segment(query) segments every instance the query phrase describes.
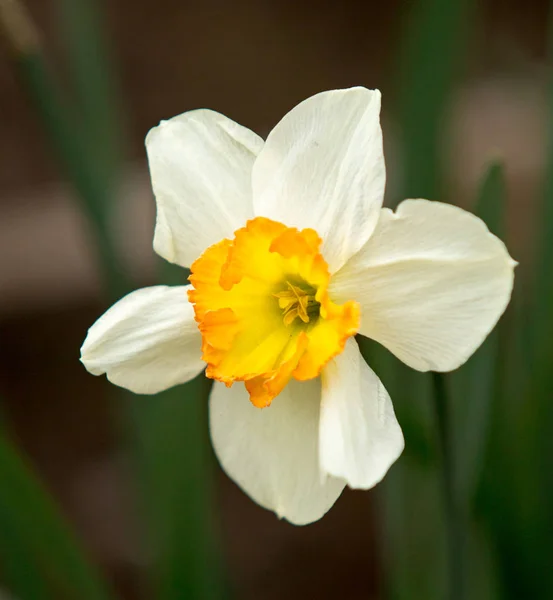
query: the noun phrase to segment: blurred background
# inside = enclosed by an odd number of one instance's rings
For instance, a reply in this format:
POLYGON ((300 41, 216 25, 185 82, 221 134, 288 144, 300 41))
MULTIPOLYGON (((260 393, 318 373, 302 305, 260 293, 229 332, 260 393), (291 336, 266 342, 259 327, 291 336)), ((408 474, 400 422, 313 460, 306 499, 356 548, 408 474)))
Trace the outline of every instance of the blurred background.
POLYGON ((518 358, 529 353, 525 326, 541 309, 526 299, 535 291, 533 266, 548 254, 540 245, 547 211, 542 202, 550 173, 548 153, 551 105, 547 51, 548 3, 543 0, 418 0, 406 1, 178 0, 66 0, 27 0, 25 4, 40 40, 27 54, 15 52, 8 36, 0 37, 0 413, 9 460, 0 454, 0 577, 17 598, 234 598, 238 599, 361 598, 551 598, 552 500, 548 363, 538 372, 519 368, 518 358), (443 464, 428 379, 402 369, 378 348, 364 348, 390 391, 406 436, 407 450, 383 484, 369 492, 346 491, 326 517, 312 525, 297 529, 255 505, 223 474, 210 452, 205 421, 205 385, 199 381, 156 398, 132 398, 86 372, 77 359, 87 328, 122 292, 161 280, 184 281, 185 275, 166 272, 156 259, 151 246, 155 213, 143 143, 146 132, 160 121, 190 109, 207 107, 221 112, 264 136, 299 101, 319 91, 356 85, 382 89, 389 206, 406 197, 422 196, 470 207, 487 194, 499 202, 500 231, 520 266, 517 272, 518 301, 503 320, 511 324, 502 340, 450 379, 453 447, 470 462, 457 486, 463 545, 463 590, 452 591, 440 470, 443 464), (97 190, 84 196, 56 122, 68 112, 52 106, 42 77, 52 77, 80 128, 69 128, 85 149, 97 190), (107 231, 121 261, 107 288, 98 242, 107 231), (80 587, 99 577, 107 582, 101 591, 80 587), (40 486, 54 499, 43 509, 40 486), (494 386, 500 370, 503 396, 494 386), (515 349, 498 357, 498 348, 515 349))

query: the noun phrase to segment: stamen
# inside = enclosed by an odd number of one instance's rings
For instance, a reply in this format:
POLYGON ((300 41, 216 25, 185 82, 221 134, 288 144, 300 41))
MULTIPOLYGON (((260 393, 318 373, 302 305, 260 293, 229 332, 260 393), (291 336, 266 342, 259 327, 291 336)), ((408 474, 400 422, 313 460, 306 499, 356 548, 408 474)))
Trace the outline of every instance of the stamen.
POLYGON ((300 286, 287 282, 288 289, 274 294, 278 301, 279 306, 283 311, 283 321, 286 326, 291 325, 297 317, 305 324, 309 323, 311 318, 315 318, 319 315, 320 304, 315 299, 315 290, 309 286, 309 291, 300 286))

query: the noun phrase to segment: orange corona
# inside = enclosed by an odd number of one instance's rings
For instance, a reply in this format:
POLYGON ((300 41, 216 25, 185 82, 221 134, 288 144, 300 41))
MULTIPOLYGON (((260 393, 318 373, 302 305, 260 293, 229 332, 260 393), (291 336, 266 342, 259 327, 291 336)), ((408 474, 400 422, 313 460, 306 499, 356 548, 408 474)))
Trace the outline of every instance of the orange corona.
POLYGON ((358 331, 361 310, 356 302, 350 301, 340 306, 331 301, 328 294, 330 276, 327 265, 320 251, 321 240, 314 230, 306 229, 300 231, 263 217, 257 217, 235 232, 234 240, 225 239, 209 248, 192 264, 190 279, 193 288, 188 293, 202 337, 203 358, 207 364, 206 376, 230 384, 243 380, 255 407, 267 407, 291 378, 306 380, 318 376, 325 364, 343 350, 346 340, 358 331))

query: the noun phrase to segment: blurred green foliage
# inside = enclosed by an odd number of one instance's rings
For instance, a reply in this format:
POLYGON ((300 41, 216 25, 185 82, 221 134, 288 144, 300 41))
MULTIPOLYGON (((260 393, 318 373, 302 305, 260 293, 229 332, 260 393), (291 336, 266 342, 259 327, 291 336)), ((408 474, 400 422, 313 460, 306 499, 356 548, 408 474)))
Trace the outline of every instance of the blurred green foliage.
POLYGON ((2 571, 11 589, 21 600, 62 599, 81 598, 85 600, 114 600, 113 596, 94 567, 90 563, 51 500, 4 432, 0 432, 0 479, 2 483, 2 492, 0 496, 0 554, 2 571))
MULTIPOLYGON (((423 382, 424 375, 410 373, 381 349, 373 348, 375 367, 393 396, 400 423, 405 424, 406 449, 404 457, 392 470, 382 486, 386 530, 389 597, 396 599, 438 598, 552 598, 553 528, 551 460, 553 447, 549 433, 553 413, 551 395, 553 380, 553 284, 550 275, 553 253, 553 126, 550 127, 550 160, 546 178, 542 236, 538 236, 537 274, 532 302, 528 300, 519 267, 513 302, 494 332, 462 369, 446 376, 454 461, 449 470, 455 492, 454 518, 463 525, 461 539, 457 539, 461 582, 446 557, 446 519, 451 519, 432 474, 445 457, 437 441, 440 425, 425 409, 433 404, 431 386, 423 382), (425 444, 415 443, 426 430, 425 444)), ((425 197, 445 201, 441 175, 442 125, 453 85, 458 74, 470 23, 477 16, 471 0, 447 3, 436 0, 418 0, 408 18, 397 93, 405 163, 404 197, 425 197)), ((479 191, 476 211, 492 231, 504 239, 507 207, 503 171, 499 164, 492 164, 479 191)), ((552 90, 550 117, 553 112, 552 90)))
POLYGON ((143 502, 142 513, 148 515, 149 543, 155 554, 152 576, 152 586, 156 590, 155 599, 172 600, 223 598, 225 593, 220 575, 219 559, 214 542, 217 523, 213 522, 214 507, 211 500, 212 466, 208 435, 207 410, 207 398, 210 387, 207 379, 202 375, 186 384, 159 394, 155 398, 145 397, 131 398, 129 407, 134 423, 134 448, 138 466, 139 492, 143 502))
MULTIPOLYGON (((454 432, 450 422, 451 399, 435 392, 441 388, 442 376, 433 380, 430 375, 412 371, 381 348, 368 343, 367 359, 379 375, 393 399, 396 413, 404 431, 406 446, 403 457, 391 470, 383 484, 381 492, 384 516, 385 560, 387 567, 387 593, 393 600, 462 598, 465 575, 460 564, 462 552, 458 533, 462 534, 458 505, 451 505, 454 486, 453 458, 444 443, 443 432, 449 438, 454 432)), ((397 71, 396 101, 402 148, 404 177, 396 198, 391 201, 392 207, 404 198, 425 198, 448 201, 442 186, 441 165, 444 120, 467 41, 466 35, 474 10, 474 2, 470 0, 443 1, 439 0, 417 0, 406 13, 397 71)))

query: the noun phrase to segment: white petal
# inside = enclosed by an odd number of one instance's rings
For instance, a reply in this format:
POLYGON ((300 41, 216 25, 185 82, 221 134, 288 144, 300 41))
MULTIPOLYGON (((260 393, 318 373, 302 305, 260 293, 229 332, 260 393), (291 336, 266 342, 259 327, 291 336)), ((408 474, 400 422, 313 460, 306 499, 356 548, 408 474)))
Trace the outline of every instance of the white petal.
POLYGON ((322 373, 322 396, 319 445, 321 468, 331 475, 345 479, 348 485, 353 488, 368 489, 380 482, 392 464, 397 460, 404 448, 404 441, 401 429, 396 419, 389 395, 377 376, 365 362, 354 339, 350 337, 343 352, 329 363, 322 373))
POLYGON ((193 309, 187 298, 187 291, 190 286, 156 286, 137 290, 124 297, 109 309, 90 329, 81 349, 81 360, 89 372, 95 375, 105 374, 112 383, 126 388, 136 393, 153 394, 193 378, 205 368, 205 364, 201 359, 201 336, 194 320, 193 309))
POLYGON ((288 113, 271 132, 254 166, 252 178, 255 214, 265 216, 294 227, 315 229, 323 239, 323 253, 332 273, 342 266, 369 238, 377 222, 385 188, 385 167, 379 118, 381 97, 379 91, 359 87, 320 93, 302 102, 288 113))
POLYGON ((335 301, 357 300, 363 309, 360 333, 381 343, 408 365, 417 370, 450 371, 462 365, 482 342, 494 326, 508 304, 513 286, 515 262, 511 259, 503 242, 493 235, 479 218, 455 206, 424 200, 408 200, 399 205, 396 214, 385 208, 373 235, 365 247, 336 274, 331 282, 331 294, 335 301))
POLYGON ((146 144, 153 190, 156 198, 157 208, 154 248, 157 253, 168 261, 187 267, 208 247, 224 238, 229 238, 253 215, 251 187, 252 164, 263 145, 263 140, 254 133, 220 114, 209 110, 195 110, 175 117, 150 130, 146 139, 146 144))
POLYGON ((252 499, 265 508, 272 510, 279 516, 295 524, 306 524, 319 519, 329 510, 341 493, 345 485, 343 481, 322 474, 319 467, 318 439, 320 397, 320 384, 318 379, 300 383, 293 381, 274 399, 270 407, 262 409, 253 406, 242 383, 235 383, 231 389, 216 381, 210 399, 210 423, 212 442, 219 461, 226 472, 252 499))

